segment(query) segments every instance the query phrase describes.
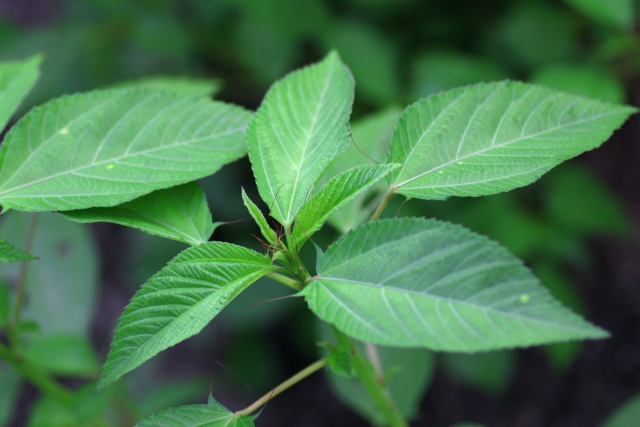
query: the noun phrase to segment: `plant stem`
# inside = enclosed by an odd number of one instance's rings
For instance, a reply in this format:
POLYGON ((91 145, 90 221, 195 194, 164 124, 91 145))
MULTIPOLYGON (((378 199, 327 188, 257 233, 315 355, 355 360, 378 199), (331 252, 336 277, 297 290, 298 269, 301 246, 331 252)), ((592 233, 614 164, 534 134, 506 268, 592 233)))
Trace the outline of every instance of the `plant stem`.
MULTIPOLYGON (((11 335, 12 337, 12 345, 16 353, 19 353, 20 344, 19 339, 19 332, 22 308, 24 304, 26 281, 28 272, 29 260, 22 261, 18 280, 18 284, 16 294, 16 298, 14 306, 11 328, 13 332, 11 335)), ((30 254, 34 238, 37 221, 37 213, 32 213, 30 217, 27 229, 27 233, 24 246, 24 252, 30 254)))
POLYGON ((64 404, 70 404, 72 401, 72 394, 65 388, 58 383, 47 373, 36 366, 18 357, 7 347, 0 342, 0 359, 4 360, 8 363, 34 385, 42 391, 42 393, 64 404))
POLYGON ((392 186, 388 189, 380 203, 369 221, 370 222, 372 222, 378 219, 381 215, 387 206, 391 199, 395 193, 396 188, 392 186))
POLYGON ((278 273, 274 272, 266 276, 291 288, 296 291, 300 291, 302 287, 300 283, 297 281, 293 279, 278 273))
POLYGON ((267 403, 270 399, 278 395, 293 385, 321 369, 327 365, 327 358, 323 358, 313 363, 279 385, 270 392, 266 394, 247 408, 237 412, 233 415, 240 416, 246 416, 251 414, 263 405, 267 403))
POLYGON ((374 370, 379 381, 384 381, 384 374, 382 366, 376 345, 374 344, 366 342, 364 344, 367 356, 374 370))

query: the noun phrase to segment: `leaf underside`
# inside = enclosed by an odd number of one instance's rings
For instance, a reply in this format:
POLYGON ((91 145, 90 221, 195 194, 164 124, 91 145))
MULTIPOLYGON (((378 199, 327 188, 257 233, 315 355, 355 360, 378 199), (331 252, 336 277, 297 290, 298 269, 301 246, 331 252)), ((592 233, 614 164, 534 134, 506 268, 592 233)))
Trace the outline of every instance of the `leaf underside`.
POLYGON ((404 164, 403 168, 395 172, 391 181, 397 192, 406 196, 427 199, 443 199, 453 196, 477 196, 494 194, 532 183, 554 166, 583 152, 597 147, 611 135, 636 108, 613 105, 590 99, 558 92, 544 87, 516 82, 504 82, 482 84, 456 89, 423 99, 408 107, 401 117, 396 129, 388 158, 390 162, 404 164))
POLYGON ((260 195, 268 206, 272 206, 271 215, 287 227, 291 224, 314 184, 331 160, 346 148, 349 142, 348 123, 353 100, 354 82, 349 70, 341 61, 336 53, 332 52, 321 62, 290 74, 272 86, 250 124, 247 134, 249 155, 260 195))
POLYGON ((5 262, 23 260, 31 260, 36 258, 16 248, 11 244, 4 239, 0 238, 0 262, 5 262))
POLYGON ((102 388, 163 350, 199 332, 235 297, 260 277, 273 271, 274 267, 269 258, 246 248, 226 243, 212 242, 185 250, 141 287, 127 307, 117 327, 113 344, 97 387, 102 388))
POLYGON ((162 411, 138 422, 135 426, 138 427, 254 427, 254 416, 237 416, 210 397, 209 404, 184 406, 172 408, 162 411))
POLYGON ((197 183, 193 182, 178 186, 156 191, 120 205, 106 208, 94 208, 61 212, 66 217, 79 223, 104 222, 110 222, 139 229, 148 233, 194 245, 198 245, 207 242, 215 229, 204 192, 197 183))
POLYGON ((165 92, 134 89, 121 89, 66 96, 48 103, 31 111, 11 129, 6 139, 6 157, 0 175, 0 203, 3 207, 32 211, 65 210, 113 206, 133 199, 156 190, 195 180, 213 173, 223 165, 241 157, 247 152, 243 135, 252 114, 241 108, 202 98, 181 96, 165 92))
POLYGON ((521 262, 498 244, 459 226, 438 221, 413 218, 378 221, 353 230, 333 244, 318 261, 318 275, 302 292, 311 308, 319 317, 358 339, 382 345, 431 348, 435 350, 468 352, 534 345, 564 340, 607 337, 606 332, 589 324, 557 302, 521 262))

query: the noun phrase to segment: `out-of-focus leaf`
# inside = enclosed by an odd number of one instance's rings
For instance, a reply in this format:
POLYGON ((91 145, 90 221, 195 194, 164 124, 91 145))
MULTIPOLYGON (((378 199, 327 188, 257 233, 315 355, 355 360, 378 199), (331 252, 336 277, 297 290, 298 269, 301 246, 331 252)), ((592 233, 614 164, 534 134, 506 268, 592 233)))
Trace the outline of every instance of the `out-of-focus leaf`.
POLYGON ((263 0, 259 1, 249 0, 226 0, 237 5, 241 8, 254 20, 286 37, 290 38, 321 33, 324 29, 327 23, 329 17, 329 13, 324 3, 320 0, 307 0, 303 1, 295 0, 263 0))
POLYGON ((57 335, 43 335, 29 336, 24 351, 24 357, 30 362, 54 374, 69 376, 91 376, 99 374, 100 362, 90 342, 85 337, 70 335, 57 335))
POLYGON ((327 357, 328 361, 328 365, 333 372, 339 376, 346 378, 351 378, 353 375, 352 368, 351 356, 349 350, 341 346, 336 346, 329 351, 329 355, 327 357))
POLYGON ((480 57, 475 57, 452 51, 437 50, 422 53, 414 60, 412 68, 412 82, 411 99, 413 100, 456 87, 464 86, 482 82, 489 82, 507 79, 509 74, 495 63, 480 57))
POLYGON ((351 70, 357 83, 356 88, 356 93, 358 97, 378 105, 383 106, 398 100, 399 89, 398 84, 398 48, 383 34, 363 23, 353 22, 341 22, 335 24, 326 35, 325 44, 327 49, 337 49, 344 61, 351 70))
POLYGON ((619 408, 616 412, 601 425, 601 427, 632 427, 636 426, 640 417, 640 395, 636 395, 625 402, 623 406, 619 408))
POLYGON ((0 282, 0 329, 4 327, 7 323, 9 319, 11 311, 11 302, 12 304, 11 296, 11 292, 9 288, 4 283, 0 282))
POLYGON ((504 392, 507 388, 511 379, 516 366, 516 353, 512 351, 497 351, 493 352, 470 354, 448 353, 443 354, 442 358, 445 367, 449 373, 462 383, 480 390, 491 395, 495 396, 504 392))
POLYGON ((28 254, 18 249, 4 239, 0 238, 0 262, 16 261, 21 260, 31 260, 36 259, 28 254))
POLYGON ((586 237, 606 233, 614 233, 619 236, 627 237, 631 227, 628 218, 621 205, 612 192, 587 169, 578 165, 568 165, 555 171, 550 179, 545 181, 546 190, 543 194, 546 212, 550 219, 564 230, 577 235, 586 237))
POLYGON ((529 79, 533 83, 543 85, 569 93, 586 96, 608 102, 615 103, 623 103, 626 97, 626 91, 623 85, 614 77, 600 70, 586 66, 582 66, 570 64, 553 64, 537 69, 529 79))
POLYGON ((564 0, 570 5, 588 17, 601 24, 624 30, 630 30, 634 21, 634 5, 633 0, 564 0))
POLYGON ((66 217, 79 223, 110 222, 139 229, 148 233, 183 242, 195 246, 207 242, 213 233, 217 225, 212 222, 211 215, 204 192, 197 183, 193 182, 178 186, 156 191, 120 205, 106 208, 93 208, 61 212, 66 217))
POLYGON ((42 58, 39 54, 22 62, 0 62, 0 130, 4 128, 11 117, 15 112, 27 94, 29 93, 39 76, 39 69, 42 58))
POLYGON ((139 406, 143 416, 149 416, 156 412, 175 406, 186 404, 190 402, 195 401, 201 397, 204 391, 209 390, 210 382, 204 379, 191 379, 193 380, 169 381, 163 381, 162 384, 155 387, 143 396, 139 406))
MULTIPOLYGON (((23 319, 37 322, 43 334, 67 334, 88 337, 94 312, 98 281, 98 259, 95 247, 85 226, 71 222, 59 215, 52 213, 42 213, 38 215, 33 243, 33 253, 40 259, 29 263, 26 283, 27 295, 26 305, 23 311, 23 319)), ((6 236, 10 241, 21 241, 26 234, 31 214, 10 212, 4 214, 0 223, 0 235, 6 236)), ((19 275, 20 267, 19 263, 5 263, 0 266, 4 278, 10 283, 15 283, 19 275)))
POLYGON ((217 94, 220 90, 222 86, 222 82, 217 79, 211 79, 176 76, 154 76, 120 82, 112 86, 114 88, 132 88, 156 90, 162 90, 186 96, 196 96, 211 97, 217 94))
POLYGON ((19 373, 9 366, 2 363, 0 363, 0 427, 4 427, 8 426, 15 409, 22 381, 19 373))

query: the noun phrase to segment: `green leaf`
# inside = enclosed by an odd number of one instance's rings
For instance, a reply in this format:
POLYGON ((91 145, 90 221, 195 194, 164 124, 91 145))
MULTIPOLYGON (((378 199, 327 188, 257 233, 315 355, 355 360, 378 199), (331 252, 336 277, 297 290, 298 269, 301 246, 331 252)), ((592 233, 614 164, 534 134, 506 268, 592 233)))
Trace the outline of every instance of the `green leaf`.
POLYGON ((111 88, 127 88, 138 89, 161 90, 175 93, 180 95, 191 96, 211 97, 218 93, 222 87, 222 81, 215 79, 198 78, 179 76, 152 76, 139 79, 119 82, 111 88))
POLYGON ((407 108, 398 123, 389 154, 389 162, 404 164, 403 168, 395 172, 392 182, 398 193, 411 197, 430 199, 445 199, 450 196, 476 196, 494 194, 532 183, 554 166, 583 152, 597 147, 637 109, 626 106, 619 106, 557 92, 548 88, 516 82, 505 81, 456 89, 421 100, 407 108))
POLYGON ((32 260, 36 258, 18 249, 4 239, 0 238, 0 262, 4 262, 22 260, 32 260))
POLYGON ((429 348, 444 351, 474 352, 576 339, 607 337, 606 332, 591 325, 558 303, 521 262, 498 244, 456 225, 435 221, 415 218, 377 221, 349 232, 328 249, 318 262, 318 274, 302 292, 312 310, 321 318, 357 339, 382 345, 429 348))
POLYGON ((343 346, 338 345, 332 348, 327 356, 329 368, 336 374, 342 377, 349 378, 353 377, 352 367, 351 356, 348 349, 343 346))
POLYGON ((151 234, 183 242, 194 246, 207 242, 215 229, 221 223, 213 224, 205 194, 199 185, 193 181, 187 184, 156 191, 120 205, 107 208, 94 208, 71 211, 61 212, 65 217, 80 223, 103 222, 110 222, 139 229, 151 234))
POLYGON ((12 300, 10 288, 0 281, 0 330, 7 324, 10 317, 12 300))
POLYGON ((19 396, 20 389, 22 382, 20 374, 11 367, 0 363, 0 426, 4 427, 9 426, 12 415, 17 406, 16 404, 19 396))
POLYGON ((3 207, 34 211, 66 210, 117 205, 156 190, 191 181, 214 173, 223 165, 237 159, 245 154, 244 132, 251 115, 241 108, 202 98, 180 96, 165 92, 129 89, 121 89, 66 96, 34 109, 12 128, 5 141, 7 149, 4 165, 0 173, 0 203, 3 207))
POLYGON ((631 29, 634 21, 634 7, 633 0, 564 0, 569 4, 582 13, 597 22, 605 25, 614 27, 623 30, 631 29))
POLYGON ((389 173, 401 165, 383 164, 356 167, 334 177, 315 195, 306 202, 298 213, 292 235, 292 247, 300 248, 308 238, 321 228, 329 216, 344 204, 363 192, 389 173))
POLYGON ((192 405, 173 408, 168 409, 138 422, 134 427, 254 427, 253 421, 256 416, 240 416, 236 415, 226 408, 210 397, 207 405, 192 405))
POLYGON ((100 364, 97 356, 90 342, 86 337, 71 335, 59 335, 39 335, 28 338, 24 353, 24 357, 30 362, 54 374, 69 376, 91 376, 95 375, 99 372, 100 364))
POLYGON ((268 224, 266 219, 260 210, 249 198, 242 187, 242 196, 244 204, 247 208, 250 214, 260 229, 261 233, 268 243, 273 244, 277 241, 277 236, 275 232, 268 224))
POLYGON ((260 194, 268 206, 273 206, 271 215, 287 227, 291 225, 313 186, 331 160, 346 148, 349 142, 348 122, 353 100, 354 82, 349 70, 341 61, 337 53, 332 52, 321 62, 290 74, 272 86, 250 124, 247 134, 249 155, 260 194))
MULTIPOLYGON (((71 222, 59 215, 52 213, 42 213, 37 215, 33 247, 34 255, 38 256, 40 260, 29 263, 26 279, 27 298, 22 317, 26 321, 35 321, 44 334, 65 334, 89 337, 93 318, 94 319, 98 288, 99 266, 96 248, 86 226, 71 222)), ((22 241, 27 232, 31 215, 15 211, 11 211, 2 215, 0 226, 0 235, 6 236, 10 241, 22 241)), ((21 263, 5 263, 0 265, 3 278, 10 284, 17 284, 21 267, 21 263)))
POLYGON ((113 344, 97 387, 101 389, 161 351, 178 343, 189 337, 198 333, 235 297, 257 279, 275 269, 269 258, 246 248, 226 243, 210 242, 186 250, 180 254, 142 286, 126 309, 117 327, 113 344))
POLYGON ((609 418, 603 423, 601 427, 630 427, 635 426, 640 418, 640 393, 628 400, 609 418))
POLYGON ((500 351, 472 354, 446 353, 442 355, 442 360, 447 371, 460 382, 480 390, 492 396, 496 396, 505 392, 512 378, 512 375, 516 367, 516 352, 504 350, 500 351))
POLYGON ((4 62, 0 63, 0 130, 4 128, 11 117, 15 112, 25 97, 30 91, 37 80, 40 74, 39 70, 42 59, 42 55, 36 55, 24 61, 14 62, 4 62))

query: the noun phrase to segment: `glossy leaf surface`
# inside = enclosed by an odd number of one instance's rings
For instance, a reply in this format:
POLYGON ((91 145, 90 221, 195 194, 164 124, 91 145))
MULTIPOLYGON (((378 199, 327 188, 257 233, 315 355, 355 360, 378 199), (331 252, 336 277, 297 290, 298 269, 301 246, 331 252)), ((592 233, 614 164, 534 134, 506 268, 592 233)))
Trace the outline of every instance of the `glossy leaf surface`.
POLYGON ((39 54, 24 61, 16 62, 4 62, 0 63, 0 129, 4 129, 7 123, 19 106, 24 98, 29 92, 39 77, 39 68, 42 58, 39 54))
POLYGON ((165 92, 129 89, 121 89, 66 96, 34 109, 12 128, 5 141, 6 151, 4 165, 0 173, 0 203, 3 207, 34 211, 66 210, 110 206, 122 203, 156 190, 191 181, 212 174, 225 164, 235 160, 246 153, 244 133, 251 114, 241 108, 201 98, 180 96, 165 92))
POLYGON ((477 196, 494 194, 532 183, 554 166, 583 152, 598 147, 637 109, 631 107, 614 105, 562 93, 543 87, 507 81, 456 89, 421 100, 407 108, 398 123, 389 154, 389 162, 404 164, 403 168, 394 174, 392 185, 397 188, 397 192, 406 196, 427 199, 444 199, 451 196, 477 196))
POLYGON ((120 205, 106 208, 94 208, 62 212, 65 217, 80 223, 103 222, 110 222, 139 229, 148 233, 194 245, 198 245, 207 242, 215 229, 204 192, 196 182, 191 183, 156 191, 120 205))
POLYGON ((292 224, 298 211, 304 203, 314 184, 331 160, 346 148, 349 142, 348 122, 353 101, 354 81, 348 69, 341 61, 337 53, 332 52, 321 62, 290 74, 272 86, 250 124, 247 134, 249 155, 260 194, 268 206, 272 206, 271 215, 287 227, 292 224))
POLYGON ((32 256, 18 249, 4 239, 0 238, 0 262, 4 262, 22 260, 30 260, 35 258, 32 256))
POLYGON ((606 337, 608 333, 591 325, 558 303, 521 262, 498 244, 456 225, 433 220, 415 219, 377 221, 349 232, 330 247, 318 262, 318 274, 302 292, 311 308, 319 317, 358 339, 382 345, 431 348, 435 350, 469 352, 540 344, 565 340, 606 337))
POLYGON ((116 329, 114 341, 98 385, 99 389, 112 382, 161 351, 199 332, 236 296, 257 279, 275 269, 269 258, 246 248, 226 243, 210 242, 186 250, 180 254, 142 286, 126 309, 116 329))
POLYGON ((306 202, 298 213, 292 236, 294 247, 300 248, 308 238, 321 228, 331 214, 337 210, 345 203, 351 200, 401 165, 383 164, 379 165, 362 166, 351 169, 333 178, 315 195, 306 202))

